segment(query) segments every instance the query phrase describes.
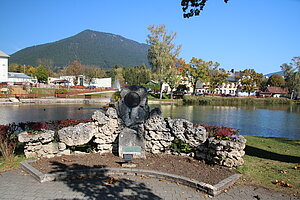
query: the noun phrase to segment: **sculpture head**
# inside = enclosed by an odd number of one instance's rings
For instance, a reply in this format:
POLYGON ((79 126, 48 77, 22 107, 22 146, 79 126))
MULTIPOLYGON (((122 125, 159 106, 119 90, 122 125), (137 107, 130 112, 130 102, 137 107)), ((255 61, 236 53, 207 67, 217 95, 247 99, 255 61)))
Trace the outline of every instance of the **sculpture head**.
POLYGON ((116 106, 118 113, 119 116, 128 127, 136 124, 144 122, 148 117, 149 115, 149 109, 148 105, 147 92, 146 88, 145 88, 141 86, 132 85, 134 86, 129 86, 122 89, 120 94, 121 98, 118 102, 116 106))

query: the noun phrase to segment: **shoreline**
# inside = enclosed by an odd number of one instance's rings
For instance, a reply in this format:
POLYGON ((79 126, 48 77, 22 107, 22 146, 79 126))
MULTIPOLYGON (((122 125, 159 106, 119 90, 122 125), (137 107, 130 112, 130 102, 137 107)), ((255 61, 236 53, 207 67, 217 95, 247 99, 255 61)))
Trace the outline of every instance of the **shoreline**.
MULTIPOLYGON (((102 103, 100 104, 105 104, 110 102, 110 98, 96 98, 92 99, 80 98, 44 98, 26 99, 22 99, 18 100, 14 98, 13 99, 9 98, 4 98, 0 99, 0 106, 11 105, 21 105, 38 104, 36 105, 42 104, 40 105, 49 104, 97 104, 102 103)), ((158 100, 149 100, 148 103, 151 104, 178 104, 182 102, 176 101, 170 101, 166 100, 162 101, 158 100)))

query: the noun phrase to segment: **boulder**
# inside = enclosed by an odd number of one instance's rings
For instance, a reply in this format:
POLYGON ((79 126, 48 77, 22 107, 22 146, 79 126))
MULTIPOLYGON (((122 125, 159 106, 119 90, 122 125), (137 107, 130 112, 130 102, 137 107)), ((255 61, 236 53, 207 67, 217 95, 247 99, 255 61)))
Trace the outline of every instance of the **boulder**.
POLYGON ((30 143, 39 143, 39 142, 43 144, 46 143, 48 143, 54 140, 54 131, 50 130, 47 130, 46 132, 38 134, 28 134, 27 132, 23 132, 19 134, 18 133, 18 138, 19 142, 30 143))
POLYGON ((82 145, 87 143, 91 140, 98 130, 98 129, 94 124, 90 123, 81 123, 73 127, 66 127, 58 131, 58 133, 60 141, 64 143, 69 146, 73 146, 82 145))
POLYGON ((169 118, 168 117, 167 121, 172 132, 174 136, 175 137, 190 145, 194 147, 196 147, 203 143, 207 140, 208 136, 208 134, 205 129, 204 127, 200 126, 194 127, 192 122, 189 121, 184 119, 175 119, 173 120, 169 118))

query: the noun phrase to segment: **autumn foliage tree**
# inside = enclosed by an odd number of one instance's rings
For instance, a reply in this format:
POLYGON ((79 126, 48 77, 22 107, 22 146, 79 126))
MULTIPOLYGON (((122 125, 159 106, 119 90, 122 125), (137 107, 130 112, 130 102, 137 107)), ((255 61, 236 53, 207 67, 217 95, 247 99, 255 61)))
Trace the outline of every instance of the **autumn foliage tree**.
POLYGON ((284 87, 285 85, 285 81, 283 77, 281 75, 277 74, 274 74, 268 79, 267 84, 267 85, 271 86, 280 87, 284 87))
POLYGON ((255 89, 259 87, 263 79, 263 75, 259 73, 258 73, 253 69, 245 69, 243 72, 242 70, 241 83, 243 90, 248 92, 248 95, 249 97, 251 92, 255 91, 255 89))
POLYGON ((77 85, 78 83, 78 79, 79 75, 82 75, 83 73, 83 65, 81 64, 76 60, 74 60, 72 64, 66 67, 63 73, 64 75, 68 75, 76 77, 74 79, 74 85, 77 85))
POLYGON ((151 46, 148 50, 148 60, 154 71, 157 76, 157 79, 160 83, 161 87, 160 98, 162 98, 162 86, 163 82, 166 82, 167 74, 169 73, 168 70, 174 70, 171 68, 174 68, 175 64, 175 58, 178 57, 179 52, 181 48, 181 46, 177 46, 174 44, 174 40, 176 37, 176 33, 170 32, 172 33, 167 33, 166 31, 166 27, 165 25, 161 25, 157 26, 152 25, 147 28, 151 32, 148 36, 147 43, 151 46))

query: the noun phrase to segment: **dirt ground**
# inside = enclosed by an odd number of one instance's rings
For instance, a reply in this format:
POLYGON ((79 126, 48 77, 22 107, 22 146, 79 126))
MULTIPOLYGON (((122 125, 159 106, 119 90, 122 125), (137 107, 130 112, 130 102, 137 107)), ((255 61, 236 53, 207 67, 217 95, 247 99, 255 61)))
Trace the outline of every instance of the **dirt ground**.
MULTIPOLYGON (((236 173, 235 169, 231 169, 219 166, 213 166, 205 164, 204 162, 193 159, 193 158, 175 155, 159 154, 147 154, 145 159, 133 159, 133 163, 137 164, 136 168, 141 169, 153 170, 182 176, 193 179, 203 182, 208 183, 213 185, 226 178, 236 173)), ((105 154, 95 153, 94 154, 74 155, 63 156, 50 158, 44 158, 37 160, 37 162, 30 164, 34 167, 44 173, 50 173, 68 170, 80 169, 95 168, 114 168, 121 167, 121 164, 125 162, 123 159, 110 153, 105 154)))

